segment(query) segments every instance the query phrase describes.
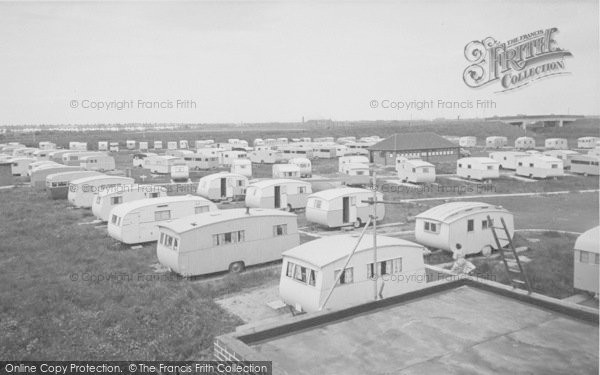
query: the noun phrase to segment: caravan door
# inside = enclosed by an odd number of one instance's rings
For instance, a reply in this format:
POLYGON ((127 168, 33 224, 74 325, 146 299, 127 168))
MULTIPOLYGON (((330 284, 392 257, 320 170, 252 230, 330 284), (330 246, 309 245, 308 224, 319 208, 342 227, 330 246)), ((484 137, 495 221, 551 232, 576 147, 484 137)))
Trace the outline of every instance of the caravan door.
POLYGON ((227 197, 227 179, 225 178, 221 178, 220 181, 220 194, 221 198, 223 198, 227 197))
POLYGON ((281 208, 281 186, 274 186, 274 208, 281 208))
POLYGON ((342 224, 346 224, 350 223, 350 197, 343 197, 342 200, 342 224))
POLYGON ((284 184, 283 186, 279 186, 280 190, 280 207, 287 207, 288 203, 287 196, 287 188, 284 184))

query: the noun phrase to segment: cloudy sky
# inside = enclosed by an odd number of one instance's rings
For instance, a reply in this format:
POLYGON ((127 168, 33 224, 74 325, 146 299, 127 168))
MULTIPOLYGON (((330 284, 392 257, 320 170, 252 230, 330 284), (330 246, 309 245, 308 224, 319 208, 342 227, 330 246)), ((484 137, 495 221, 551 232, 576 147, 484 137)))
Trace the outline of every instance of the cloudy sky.
POLYGON ((598 1, 491 1, 481 0, 435 1, 282 1, 189 2, 183 1, 147 2, 0 2, 0 124, 120 123, 131 122, 237 122, 298 121, 305 119, 359 120, 475 117, 517 114, 598 114, 600 99, 598 1), (551 26, 560 29, 556 37, 559 46, 572 52, 573 56, 564 61, 570 74, 541 80, 518 90, 498 94, 499 84, 472 90, 463 83, 462 74, 468 64, 463 54, 466 43, 490 36, 502 41, 551 26), (435 100, 436 106, 419 110, 371 108, 372 100, 407 101, 435 100), (464 102, 482 100, 494 100, 496 108, 437 109, 438 100, 464 102), (88 108, 103 102, 134 103, 123 110, 88 108), (174 108, 140 108, 140 102, 155 102, 170 103, 174 108), (177 108, 177 100, 194 100, 196 108, 177 108))

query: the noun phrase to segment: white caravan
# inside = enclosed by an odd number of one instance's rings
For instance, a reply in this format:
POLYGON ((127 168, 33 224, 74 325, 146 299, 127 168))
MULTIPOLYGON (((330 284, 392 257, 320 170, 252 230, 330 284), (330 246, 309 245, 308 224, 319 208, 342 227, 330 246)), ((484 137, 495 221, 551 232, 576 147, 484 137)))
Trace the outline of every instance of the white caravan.
POLYGON ((236 159, 231 162, 230 171, 232 173, 239 174, 249 178, 252 177, 252 162, 248 159, 236 159))
POLYGON ((591 149, 597 147, 599 140, 600 142, 600 137, 596 137, 588 136, 586 137, 582 137, 578 138, 577 143, 577 147, 580 148, 587 149, 591 149))
POLYGON ((600 173, 599 169, 599 165, 600 157, 591 155, 575 155, 570 158, 571 166, 571 173, 581 174, 585 176, 591 175, 598 176, 600 173))
POLYGON ((102 173, 95 171, 72 171, 70 172, 63 172, 59 173, 51 174, 46 177, 46 190, 48 191, 50 198, 55 199, 68 199, 68 191, 69 183, 75 180, 87 177, 104 175, 102 173))
POLYGON ((111 171, 115 169, 115 160, 112 156, 101 154, 99 155, 94 155, 84 156, 80 158, 80 166, 86 170, 99 171, 111 171))
POLYGON ((552 157, 539 154, 532 154, 525 158, 519 159, 516 170, 516 175, 542 179, 552 177, 564 176, 564 169, 562 160, 552 157))
POLYGON ((311 241, 284 252, 279 287, 280 300, 297 310, 311 313, 320 310, 339 276, 339 281, 326 303, 324 310, 338 310, 373 301, 373 289, 377 290, 381 298, 387 298, 410 292, 425 287, 426 274, 423 254, 427 251, 422 245, 401 239, 382 235, 377 235, 377 265, 373 262, 375 250, 373 246, 373 235, 368 233, 359 241, 358 236, 348 234, 329 236, 311 241), (355 252, 341 275, 342 269, 348 260, 348 256, 356 246, 355 252))
POLYGON ((136 141, 134 140, 127 140, 126 143, 126 148, 129 150, 134 150, 136 147, 136 141))
POLYGON ((274 150, 267 146, 258 146, 253 150, 248 153, 248 157, 253 163, 268 164, 272 164, 277 163, 284 160, 280 152, 274 150))
POLYGON ((403 182, 418 183, 430 183, 435 181, 436 175, 435 166, 428 162, 418 159, 409 159, 402 157, 396 157, 396 172, 397 170, 399 180, 403 182))
POLYGON ((500 175, 499 171, 500 163, 491 158, 483 157, 470 157, 457 160, 457 175, 463 178, 477 180, 481 181, 491 179, 497 179, 500 175))
POLYGON ((28 176, 28 170, 29 172, 28 166, 37 160, 33 158, 23 157, 16 157, 8 160, 11 164, 11 172, 13 176, 28 176))
POLYGON ((535 148, 535 139, 530 137, 520 137, 515 140, 515 148, 518 149, 531 149, 535 148))
POLYGON ((297 165, 293 164, 274 164, 272 167, 272 178, 300 178, 301 174, 300 173, 300 169, 297 165))
POLYGON ((103 221, 108 221, 111 211, 115 206, 132 201, 144 199, 158 198, 167 196, 167 190, 164 186, 156 185, 140 185, 134 184, 132 185, 122 185, 109 188, 98 193, 93 200, 92 211, 95 217, 103 221))
POLYGON ((215 201, 226 200, 236 200, 244 197, 248 183, 247 177, 237 174, 226 172, 220 172, 202 177, 198 183, 197 193, 201 196, 215 201))
POLYGON ((90 176, 70 181, 68 189, 69 189, 67 198, 70 204, 76 207, 83 208, 91 208, 94 199, 94 195, 111 187, 122 185, 130 185, 134 183, 134 179, 132 178, 119 176, 99 175, 97 176, 90 176))
POLYGON ((145 152, 143 153, 137 153, 133 155, 133 167, 144 167, 146 157, 147 158, 153 156, 157 156, 157 154, 155 153, 145 152))
POLYGON ((285 209, 289 211, 301 208, 305 208, 308 197, 312 192, 312 188, 310 183, 298 180, 288 179, 271 179, 267 180, 260 180, 249 185, 246 191, 245 201, 246 207, 259 208, 264 208, 285 209))
POLYGON ((508 141, 507 137, 499 136, 491 136, 486 138, 486 147, 489 148, 501 148, 506 146, 508 141))
POLYGON ((562 160, 564 169, 567 169, 571 167, 571 158, 577 155, 581 155, 577 152, 572 150, 548 150, 541 153, 544 155, 554 157, 558 159, 562 160))
MULTIPOLYGON (((367 189, 344 187, 346 188, 329 189, 314 193, 308 197, 306 211, 306 217, 307 221, 331 228, 334 228, 352 225, 357 228, 366 223, 369 217, 373 212, 372 205, 365 201, 373 200, 373 192, 367 189)), ((385 205, 377 202, 376 206, 377 220, 383 220, 385 216, 385 205)), ((383 200, 383 194, 377 191, 376 196, 377 201, 383 200)))
POLYGON ((567 139, 563 138, 549 138, 545 140, 545 148, 548 149, 557 149, 564 150, 568 149, 568 143, 567 139))
POLYGON ((489 155, 490 158, 500 163, 500 168, 504 169, 515 170, 517 167, 517 163, 519 159, 530 156, 530 154, 526 152, 518 151, 498 151, 496 152, 490 152, 489 155))
POLYGON ((144 168, 149 169, 151 173, 160 174, 171 174, 171 167, 177 163, 183 161, 183 159, 179 157, 162 155, 157 155, 155 156, 149 156, 145 158, 144 163, 144 168))
POLYGON ((343 172, 342 168, 343 164, 352 163, 354 164, 359 163, 366 164, 367 166, 369 165, 369 161, 368 157, 364 156, 360 156, 355 155, 351 156, 344 156, 339 158, 338 161, 338 172, 343 172))
POLYGON ((477 142, 477 138, 473 136, 464 136, 459 138, 459 143, 460 147, 470 148, 475 147, 477 142))
POLYGON ((296 215, 277 210, 261 209, 228 209, 196 215, 159 224, 158 228, 160 235, 157 245, 157 256, 160 263, 178 274, 185 276, 195 276, 223 271, 240 272, 249 266, 279 260, 283 251, 293 248, 299 244, 296 215))
POLYGON ((215 204, 204 198, 190 195, 184 196, 171 196, 158 198, 138 200, 118 205, 111 210, 107 228, 110 236, 115 239, 126 244, 132 244, 149 242, 158 240, 159 232, 157 225, 168 221, 199 214, 210 211, 216 211, 217 208, 215 204))
MULTIPOLYGON (((417 242, 434 249, 441 249, 447 251, 452 251, 456 249, 456 244, 460 244, 464 255, 481 253, 488 256, 497 246, 490 226, 501 227, 501 218, 504 219, 511 239, 514 233, 513 215, 501 206, 478 202, 463 201, 447 203, 437 206, 415 216, 415 237, 417 242), (487 221, 488 215, 492 218, 492 224, 487 221)), ((497 233, 502 247, 509 243, 503 230, 497 233)))
POLYGON ((289 165, 290 164, 298 166, 300 173, 300 177, 303 178, 308 178, 312 177, 312 165, 310 160, 306 158, 293 158, 288 161, 289 165))

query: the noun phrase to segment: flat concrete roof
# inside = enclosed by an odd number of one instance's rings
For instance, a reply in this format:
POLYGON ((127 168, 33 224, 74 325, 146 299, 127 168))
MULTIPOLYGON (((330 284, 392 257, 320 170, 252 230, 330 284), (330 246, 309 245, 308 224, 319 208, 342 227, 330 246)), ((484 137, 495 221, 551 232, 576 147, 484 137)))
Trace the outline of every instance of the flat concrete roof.
POLYGON ((539 306, 483 289, 463 285, 335 321, 248 344, 261 359, 273 360, 277 373, 302 374, 381 374, 385 373, 406 374, 438 373, 459 374, 526 373, 598 373, 598 325, 539 306))

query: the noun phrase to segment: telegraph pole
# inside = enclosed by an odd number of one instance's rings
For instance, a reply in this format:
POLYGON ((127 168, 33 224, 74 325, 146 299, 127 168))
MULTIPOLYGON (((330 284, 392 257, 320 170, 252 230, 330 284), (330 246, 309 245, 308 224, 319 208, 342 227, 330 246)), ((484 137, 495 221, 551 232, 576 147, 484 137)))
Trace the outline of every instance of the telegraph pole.
POLYGON ((372 201, 372 208, 373 238, 373 270, 374 292, 374 300, 376 301, 378 298, 378 294, 377 281, 378 277, 377 256, 377 223, 376 225, 377 217, 377 194, 376 173, 377 172, 373 171, 372 182, 372 192, 373 196, 372 201))

